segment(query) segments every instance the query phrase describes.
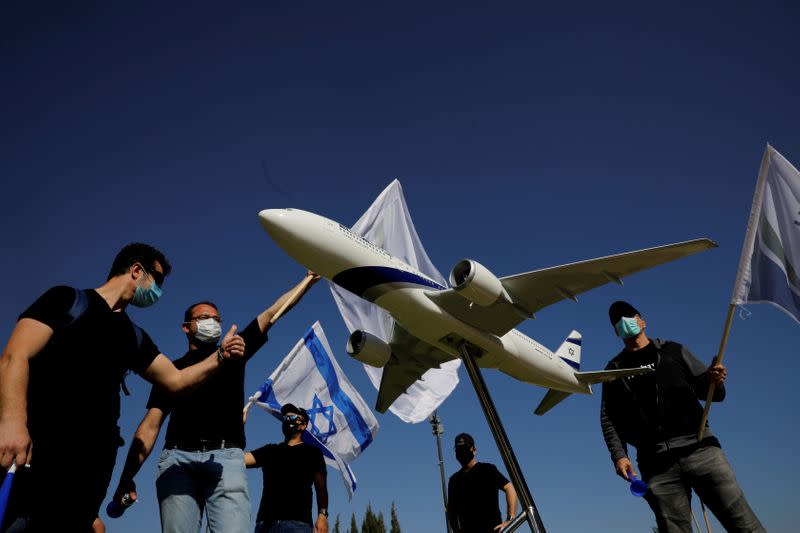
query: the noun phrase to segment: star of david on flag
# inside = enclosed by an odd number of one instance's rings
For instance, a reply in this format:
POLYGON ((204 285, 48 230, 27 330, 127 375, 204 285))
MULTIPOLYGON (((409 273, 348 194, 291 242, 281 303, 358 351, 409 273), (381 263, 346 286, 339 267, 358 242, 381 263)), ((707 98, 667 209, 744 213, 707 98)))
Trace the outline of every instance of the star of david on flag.
POLYGON ((311 427, 311 432, 321 441, 326 444, 329 437, 335 435, 337 431, 334 419, 334 405, 324 406, 318 396, 315 393, 311 408, 307 409, 309 417, 309 424, 311 427), (317 424, 317 416, 320 416, 328 426, 321 426, 317 424), (325 432, 320 428, 325 427, 325 432))
POLYGON ((264 409, 280 420, 280 409, 284 404, 291 403, 308 411, 309 423, 302 440, 321 449, 327 464, 339 470, 350 498, 356 488, 356 478, 349 464, 372 443, 379 426, 372 412, 340 368, 331 350, 320 323, 316 322, 298 342, 270 376, 249 400, 245 413, 253 403, 264 409))

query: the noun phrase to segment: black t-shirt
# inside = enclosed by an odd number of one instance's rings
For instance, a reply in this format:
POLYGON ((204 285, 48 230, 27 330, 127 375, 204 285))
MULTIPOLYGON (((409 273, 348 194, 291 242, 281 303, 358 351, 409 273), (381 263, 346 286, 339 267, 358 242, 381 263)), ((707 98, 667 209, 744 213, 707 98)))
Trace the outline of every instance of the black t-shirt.
MULTIPOLYGON (((242 418, 244 403, 244 386, 245 364, 255 352, 263 346, 268 336, 260 331, 257 320, 253 320, 246 328, 239 333, 245 342, 245 353, 242 358, 225 362, 217 372, 196 388, 186 394, 172 395, 160 387, 154 385, 147 403, 147 409, 155 407, 170 415, 166 436, 166 447, 199 445, 201 440, 212 441, 226 441, 226 447, 233 446, 243 448, 245 444, 245 436, 242 418)), ((184 356, 174 361, 176 368, 182 369, 200 362, 205 359, 217 349, 216 344, 205 344, 197 349, 188 351, 184 356)))
POLYGON ((148 335, 131 321, 125 312, 114 312, 95 290, 78 291, 72 287, 58 286, 50 289, 18 317, 33 319, 52 327, 53 334, 46 346, 30 362, 30 379, 28 389, 28 425, 32 440, 39 445, 81 441, 105 442, 110 439, 115 442, 120 438, 117 423, 120 411, 120 385, 126 373, 130 370, 142 375, 160 352, 148 335), (85 303, 79 313, 73 306, 79 298, 85 303), (79 316, 70 316, 71 311, 79 316))
POLYGON ((454 510, 463 533, 489 533, 502 522, 498 501, 498 492, 509 482, 493 464, 478 462, 468 471, 460 470, 450 477, 448 490, 449 506, 454 510))
POLYGON ((312 524, 312 487, 316 473, 320 472, 326 476, 326 467, 321 450, 311 445, 303 443, 291 446, 285 443, 267 445, 252 451, 254 457, 263 474, 263 491, 256 522, 272 523, 278 520, 294 520, 312 524))

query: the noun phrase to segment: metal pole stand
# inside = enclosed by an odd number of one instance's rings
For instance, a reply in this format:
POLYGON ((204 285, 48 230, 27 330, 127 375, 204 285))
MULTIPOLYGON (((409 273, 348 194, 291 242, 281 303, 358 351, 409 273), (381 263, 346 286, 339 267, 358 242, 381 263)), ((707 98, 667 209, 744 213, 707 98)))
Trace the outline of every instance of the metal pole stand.
POLYGON ((522 510, 501 533, 513 532, 521 525, 523 521, 527 521, 533 533, 544 533, 545 529, 508 438, 474 357, 470 351, 471 347, 463 341, 458 348, 465 367, 478 397, 505 466, 522 504, 522 510))
POLYGON ((440 474, 444 507, 446 526, 446 532, 451 533, 451 530, 447 513, 447 493, 445 475, 444 466, 441 443, 441 436, 444 432, 443 426, 438 415, 437 411, 434 411, 429 420, 432 426, 432 431, 436 438, 438 453, 438 463, 440 474))

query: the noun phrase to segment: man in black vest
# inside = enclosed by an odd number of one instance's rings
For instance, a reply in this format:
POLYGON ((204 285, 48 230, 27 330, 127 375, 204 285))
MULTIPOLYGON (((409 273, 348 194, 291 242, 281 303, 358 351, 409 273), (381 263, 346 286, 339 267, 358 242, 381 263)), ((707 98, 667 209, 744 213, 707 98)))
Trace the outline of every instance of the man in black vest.
POLYGON ((690 494, 692 488, 728 531, 747 532, 765 531, 747 502, 730 465, 721 450, 719 442, 707 426, 702 441, 696 439, 703 411, 698 399, 706 399, 710 383, 716 385, 713 401, 723 401, 725 394, 726 369, 721 363, 706 367, 683 346, 674 342, 648 338, 645 332, 646 323, 637 310, 627 302, 617 301, 609 307, 609 318, 618 336, 623 340, 624 348, 608 365, 606 369, 620 369, 652 365, 655 372, 604 383, 601 404, 601 423, 603 434, 618 475, 629 481, 635 472, 627 453, 627 443, 635 446, 642 478, 649 486, 645 498, 655 514, 659 532, 692 532, 690 494))

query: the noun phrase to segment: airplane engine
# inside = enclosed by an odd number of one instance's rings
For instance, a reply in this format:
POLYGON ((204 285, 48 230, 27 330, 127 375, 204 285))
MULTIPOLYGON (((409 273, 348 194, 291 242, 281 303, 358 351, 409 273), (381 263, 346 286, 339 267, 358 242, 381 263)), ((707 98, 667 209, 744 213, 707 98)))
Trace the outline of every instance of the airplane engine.
POLYGON ((391 355, 391 349, 390 345, 374 335, 362 330, 356 330, 349 337, 346 348, 347 353, 357 360, 363 363, 374 367, 381 368, 385 366, 391 355))
POLYGON ((449 278, 450 286, 462 296, 471 302, 483 306, 488 306, 494 303, 500 298, 510 302, 508 294, 497 277, 481 264, 473 260, 465 259, 454 265, 449 278))

